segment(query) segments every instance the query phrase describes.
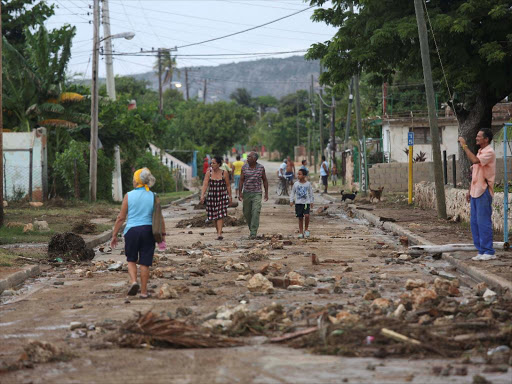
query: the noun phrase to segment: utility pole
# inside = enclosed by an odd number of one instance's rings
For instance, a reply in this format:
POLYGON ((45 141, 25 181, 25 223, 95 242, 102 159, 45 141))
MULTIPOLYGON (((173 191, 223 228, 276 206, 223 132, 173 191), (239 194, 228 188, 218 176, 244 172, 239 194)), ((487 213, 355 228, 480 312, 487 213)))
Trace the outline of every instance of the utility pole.
POLYGON ((90 167, 89 171, 90 175, 89 186, 89 198, 91 202, 96 202, 97 182, 97 158, 98 136, 98 77, 99 55, 99 0, 94 0, 93 17, 93 50, 92 75, 91 98, 91 121, 90 144, 90 167))
POLYGON ((332 89, 331 104, 331 138, 332 144, 331 142, 332 156, 332 164, 335 165, 336 163, 336 158, 335 154, 336 150, 335 131, 335 115, 336 101, 334 95, 334 88, 332 89))
POLYGON ((365 140, 363 135, 362 126, 362 121, 360 101, 359 84, 359 74, 353 76, 354 82, 355 95, 356 103, 355 101, 356 119, 357 131, 358 135, 359 149, 359 186, 365 196, 367 191, 368 186, 366 184, 366 165, 365 140))
POLYGON ((185 68, 185 82, 186 98, 187 102, 189 99, 189 89, 188 72, 188 68, 185 68))
POLYGON ((159 114, 163 116, 163 98, 162 77, 162 49, 158 47, 158 56, 157 54, 158 60, 158 77, 159 97, 159 114))
MULTIPOLYGON (((2 74, 2 54, 1 56, 2 48, 2 38, 0 38, 0 227, 4 226, 4 214, 3 203, 4 199, 3 192, 4 188, 3 183, 4 176, 3 163, 3 109, 2 89, 3 91, 2 74)), ((2 31, 2 25, 1 21, 2 11, 2 5, 0 0, 0 37, 3 36, 2 31)))
MULTIPOLYGON (((316 172, 316 151, 312 151, 312 142, 314 142, 314 132, 313 132, 315 125, 315 110, 314 103, 315 99, 314 94, 314 77, 312 73, 311 75, 310 98, 311 113, 312 117, 311 123, 308 127, 308 162, 309 166, 312 166, 312 152, 315 159, 315 174, 316 172)), ((315 148, 317 146, 313 145, 315 148)))
POLYGON ((203 104, 206 104, 207 88, 207 80, 205 77, 203 85, 203 104))
MULTIPOLYGON (((323 128, 323 116, 324 118, 323 111, 322 90, 322 88, 320 88, 319 93, 320 97, 319 108, 319 131, 320 151, 321 155, 324 155, 324 150, 323 145, 324 147, 323 128)), ((321 63, 320 65, 320 77, 322 74, 323 69, 321 63)))
POLYGON ((102 13, 102 19, 104 35, 105 53, 106 75, 106 79, 107 93, 110 99, 115 100, 116 98, 115 83, 113 67, 112 46, 111 32, 110 27, 109 4, 109 0, 103 0, 102 13))
POLYGON ((418 27, 421 54, 426 94, 432 144, 435 187, 436 191, 437 211, 439 217, 443 219, 447 219, 445 196, 445 192, 443 180, 443 175, 439 137, 439 133, 436 110, 434 91, 431 68, 429 53, 427 30, 422 0, 414 0, 415 10, 418 27))
POLYGON ((297 144, 297 148, 300 144, 299 131, 299 105, 298 92, 296 95, 296 128, 297 144))
POLYGON ((351 121, 352 102, 353 100, 353 91, 354 77, 352 77, 350 81, 349 90, 348 109, 346 123, 345 138, 344 142, 345 146, 346 147, 349 141, 349 137, 351 121))

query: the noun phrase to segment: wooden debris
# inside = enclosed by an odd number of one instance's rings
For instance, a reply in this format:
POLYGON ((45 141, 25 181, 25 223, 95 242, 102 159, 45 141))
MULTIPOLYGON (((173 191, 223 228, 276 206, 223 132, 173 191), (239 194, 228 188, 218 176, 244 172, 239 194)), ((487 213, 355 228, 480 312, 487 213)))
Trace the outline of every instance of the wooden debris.
POLYGON ((381 331, 382 335, 397 341, 404 342, 416 345, 422 345, 420 344, 422 343, 417 340, 408 337, 404 335, 398 333, 386 328, 382 328, 381 331))
POLYGON ((274 338, 270 339, 270 342, 280 342, 289 340, 302 336, 312 333, 318 330, 318 326, 314 326, 316 327, 313 327, 298 331, 291 333, 287 333, 279 337, 274 338))

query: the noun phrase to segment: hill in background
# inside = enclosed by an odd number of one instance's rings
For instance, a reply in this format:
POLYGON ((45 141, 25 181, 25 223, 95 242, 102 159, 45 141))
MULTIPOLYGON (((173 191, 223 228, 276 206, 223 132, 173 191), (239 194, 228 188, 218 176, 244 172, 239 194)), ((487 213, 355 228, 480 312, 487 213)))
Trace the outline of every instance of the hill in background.
MULTIPOLYGON (((246 88, 253 97, 266 95, 270 95, 278 98, 302 89, 309 90, 312 74, 316 84, 319 74, 319 61, 307 61, 301 56, 293 56, 286 58, 273 58, 210 66, 189 67, 188 75, 189 81, 189 92, 190 98, 199 97, 201 100, 204 84, 204 79, 207 78, 207 101, 212 102, 222 100, 229 100, 229 96, 236 88, 246 88)), ((158 78, 155 72, 144 73, 132 75, 132 77, 149 81, 151 88, 158 90, 158 78)), ((173 81, 178 81, 182 83, 181 93, 185 93, 185 68, 178 68, 179 72, 174 74, 173 81)), ((169 88, 166 84, 164 89, 169 88)))

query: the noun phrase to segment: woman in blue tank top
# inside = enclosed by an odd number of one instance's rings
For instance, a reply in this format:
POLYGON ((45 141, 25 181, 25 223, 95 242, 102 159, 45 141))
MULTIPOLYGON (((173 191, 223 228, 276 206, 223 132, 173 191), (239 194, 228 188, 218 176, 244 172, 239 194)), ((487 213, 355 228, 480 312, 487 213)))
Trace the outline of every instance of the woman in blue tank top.
MULTIPOLYGON (((149 267, 152 265, 155 247, 155 242, 152 230, 152 218, 154 203, 154 194, 149 189, 154 185, 155 179, 148 168, 143 168, 138 170, 134 174, 133 183, 134 189, 126 194, 123 200, 120 213, 117 218, 112 235, 111 246, 114 249, 118 242, 117 236, 125 220, 127 221, 123 234, 125 239, 125 253, 128 263, 128 270, 131 285, 127 295, 135 296, 141 288, 141 298, 148 298, 147 286, 149 278, 149 267), (141 287, 137 281, 137 262, 140 266, 141 287)), ((164 241, 165 243, 165 225, 163 222, 164 241)))

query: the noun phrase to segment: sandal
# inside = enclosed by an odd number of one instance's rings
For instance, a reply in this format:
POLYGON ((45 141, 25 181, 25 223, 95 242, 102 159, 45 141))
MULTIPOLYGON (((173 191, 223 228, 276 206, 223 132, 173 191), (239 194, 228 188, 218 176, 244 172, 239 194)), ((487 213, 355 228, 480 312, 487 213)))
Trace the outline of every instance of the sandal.
POLYGON ((217 240, 223 240, 223 236, 219 236, 218 235, 217 240))
POLYGON ((129 296, 135 296, 138 292, 140 287, 138 283, 136 282, 132 284, 127 294, 129 296))
POLYGON ((147 293, 148 294, 141 294, 139 297, 142 299, 147 299, 151 297, 151 294, 147 293))

